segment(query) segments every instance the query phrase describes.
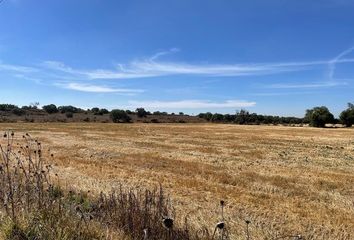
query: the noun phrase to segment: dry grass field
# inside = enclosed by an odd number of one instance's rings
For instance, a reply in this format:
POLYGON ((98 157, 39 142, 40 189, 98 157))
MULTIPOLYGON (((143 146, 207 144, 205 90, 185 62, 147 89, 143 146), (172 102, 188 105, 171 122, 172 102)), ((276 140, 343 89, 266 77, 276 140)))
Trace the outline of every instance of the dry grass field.
POLYGON ((219 203, 222 198, 226 201, 225 216, 232 239, 245 239, 246 220, 251 220, 250 229, 251 239, 276 238, 285 235, 301 234, 307 239, 354 239, 354 129, 323 129, 268 126, 245 126, 218 124, 121 124, 99 123, 11 123, 2 123, 0 130, 14 130, 17 134, 28 133, 41 140, 45 148, 50 148, 55 156, 53 164, 60 177, 60 183, 64 186, 72 186, 96 193, 109 190, 123 183, 135 188, 146 187, 153 187, 161 183, 172 198, 180 222, 185 215, 193 225, 208 225, 211 231, 220 217, 219 203))

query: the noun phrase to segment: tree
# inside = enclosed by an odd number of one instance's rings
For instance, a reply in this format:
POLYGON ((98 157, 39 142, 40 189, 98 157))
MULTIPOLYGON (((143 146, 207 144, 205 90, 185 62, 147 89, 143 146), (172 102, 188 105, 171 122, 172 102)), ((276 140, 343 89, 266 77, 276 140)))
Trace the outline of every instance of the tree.
POLYGON ((343 124, 347 127, 351 127, 354 123, 354 104, 350 103, 348 103, 348 108, 342 112, 341 112, 340 116, 340 120, 342 124, 343 124))
POLYGON ((58 109, 61 113, 71 112, 72 113, 77 113, 82 111, 82 109, 77 108, 73 106, 69 105, 70 106, 59 106, 58 109))
POLYGON ((123 110, 115 109, 111 111, 110 116, 113 122, 118 123, 127 123, 131 121, 131 119, 128 114, 123 110))
POLYGON ((315 107, 312 109, 310 109, 306 110, 305 119, 308 123, 309 121, 310 126, 317 127, 325 127, 325 124, 328 123, 333 123, 334 121, 334 117, 332 113, 331 114, 327 107, 323 106, 320 107, 315 107))
POLYGON ((0 111, 12 111, 14 109, 18 108, 18 106, 11 104, 0 104, 0 111))
POLYGON ((97 115, 99 113, 100 109, 97 107, 95 107, 91 109, 91 112, 95 114, 93 115, 97 115))
POLYGON ((104 108, 103 108, 99 110, 99 114, 102 115, 110 113, 108 112, 110 111, 104 108))
POLYGON ((214 114, 213 115, 211 121, 214 122, 222 122, 224 120, 224 116, 222 114, 216 113, 214 114))
POLYGON ((42 107, 44 111, 45 111, 49 114, 57 113, 58 111, 57 107, 55 106, 57 105, 51 104, 47 105, 46 105, 42 107))
POLYGON ((144 108, 137 108, 135 112, 136 112, 138 117, 141 118, 146 117, 148 113, 146 111, 144 108))
POLYGON ((235 123, 242 124, 240 125, 245 124, 246 124, 250 122, 250 114, 247 110, 241 109, 241 110, 236 112, 235 119, 235 123))

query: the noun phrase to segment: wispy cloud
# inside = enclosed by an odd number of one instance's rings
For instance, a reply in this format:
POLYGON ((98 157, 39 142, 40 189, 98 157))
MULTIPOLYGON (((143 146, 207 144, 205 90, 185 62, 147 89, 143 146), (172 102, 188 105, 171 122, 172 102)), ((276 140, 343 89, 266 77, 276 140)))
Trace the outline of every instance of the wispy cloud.
POLYGON ((57 83, 56 85, 63 88, 72 90, 84 92, 99 93, 141 93, 145 91, 141 89, 134 89, 118 88, 114 88, 103 86, 96 85, 92 85, 76 83, 57 83))
POLYGON ((27 73, 36 72, 39 70, 37 69, 32 67, 22 66, 18 65, 4 64, 0 62, 0 71, 14 72, 17 73, 27 73))
POLYGON ((156 60, 162 56, 170 54, 181 51, 177 48, 172 48, 167 51, 165 51, 159 52, 153 55, 150 59, 152 61, 156 60))
POLYGON ((295 91, 297 92, 292 91, 290 92, 274 92, 258 93, 254 93, 250 95, 255 96, 268 97, 281 96, 298 95, 305 95, 318 93, 319 92, 309 91, 295 91))
POLYGON ((129 101, 127 108, 132 108, 143 107, 149 109, 203 109, 214 108, 212 109, 221 108, 233 108, 252 107, 256 105, 256 102, 240 100, 229 100, 221 102, 217 102, 204 100, 182 100, 180 101, 129 101))
POLYGON ((298 84, 289 84, 285 83, 277 84, 271 84, 266 86, 265 88, 280 89, 286 89, 305 88, 326 88, 331 87, 342 86, 347 85, 347 83, 341 82, 314 82, 316 83, 298 84))
POLYGON ((333 79, 335 72, 336 68, 336 64, 346 62, 351 62, 347 60, 352 60, 350 59, 343 59, 343 58, 354 51, 354 46, 350 47, 352 48, 347 49, 339 54, 334 58, 328 62, 329 74, 329 79, 333 79))
POLYGON ((159 60, 159 57, 179 51, 177 49, 173 49, 168 51, 158 53, 149 58, 140 60, 136 60, 126 64, 118 64, 115 69, 111 70, 107 69, 92 69, 90 70, 74 69, 60 62, 52 61, 47 61, 43 63, 43 66, 53 70, 65 73, 83 76, 89 79, 123 79, 144 78, 165 76, 178 75, 189 75, 212 76, 251 76, 277 74, 286 72, 306 70, 316 66, 330 66, 333 68, 332 72, 334 73, 335 65, 341 63, 354 62, 354 58, 343 59, 344 56, 347 55, 347 51, 331 60, 308 61, 298 62, 267 63, 247 64, 195 64, 179 62, 171 62, 159 60))

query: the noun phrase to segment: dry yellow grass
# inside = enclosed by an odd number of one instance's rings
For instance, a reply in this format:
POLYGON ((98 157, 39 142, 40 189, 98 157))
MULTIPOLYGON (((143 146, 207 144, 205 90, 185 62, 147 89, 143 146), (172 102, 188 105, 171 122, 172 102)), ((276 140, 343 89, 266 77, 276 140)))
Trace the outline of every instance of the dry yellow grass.
POLYGON ((134 187, 151 187, 161 183, 170 194, 180 217, 188 215, 191 222, 196 225, 208 225, 211 230, 219 219, 219 200, 224 199, 227 203, 226 214, 232 239, 245 239, 245 219, 251 220, 250 229, 253 239, 261 239, 290 234, 302 234, 309 239, 354 239, 354 129, 325 129, 260 126, 248 126, 205 124, 113 124, 86 123, 60 124, 56 123, 42 124, 17 124, 0 124, 0 130, 14 130, 18 132, 27 132, 42 141, 45 147, 50 147, 55 156, 55 165, 60 177, 61 184, 65 184, 96 192, 107 191, 123 182, 134 187))

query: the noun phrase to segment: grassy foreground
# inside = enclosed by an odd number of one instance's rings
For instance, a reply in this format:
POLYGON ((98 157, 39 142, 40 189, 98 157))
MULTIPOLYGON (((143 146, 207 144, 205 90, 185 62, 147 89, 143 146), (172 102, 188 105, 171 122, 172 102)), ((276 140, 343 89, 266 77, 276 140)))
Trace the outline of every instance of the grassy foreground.
POLYGON ((154 189, 160 182, 164 187, 164 191, 171 195, 172 202, 168 204, 168 211, 173 213, 178 229, 184 229, 185 216, 188 220, 188 226, 198 232, 206 227, 210 236, 220 218, 220 199, 226 200, 225 218, 231 239, 245 239, 248 229, 252 239, 275 239, 279 237, 301 234, 306 239, 349 239, 353 238, 354 220, 353 190, 354 174, 354 129, 325 129, 205 124, 160 124, 156 125, 144 124, 123 125, 119 124, 53 124, 3 124, 1 129, 10 129, 19 132, 29 132, 42 141, 44 146, 50 147, 56 158, 47 160, 60 177, 59 184, 64 189, 72 188, 77 193, 82 192, 95 199, 99 198, 101 191, 108 195, 112 189, 118 189, 124 183, 124 189, 154 189), (251 221, 247 227, 245 220, 251 221))

